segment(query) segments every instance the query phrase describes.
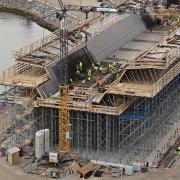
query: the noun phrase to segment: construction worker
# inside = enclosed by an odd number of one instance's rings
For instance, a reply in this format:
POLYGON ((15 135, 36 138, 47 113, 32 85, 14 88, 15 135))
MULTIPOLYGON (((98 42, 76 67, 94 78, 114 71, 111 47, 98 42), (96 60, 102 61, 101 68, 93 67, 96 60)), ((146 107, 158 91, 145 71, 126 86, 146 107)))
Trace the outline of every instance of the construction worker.
POLYGON ((93 70, 97 72, 98 71, 98 67, 96 66, 95 65, 93 70))
POLYGON ((88 76, 91 77, 92 75, 92 73, 90 69, 88 71, 88 76))
POLYGON ((111 67, 111 64, 108 64, 108 68, 111 72, 112 65, 111 67))
POLYGON ((100 84, 100 77, 98 76, 97 75, 96 82, 97 88, 100 84))
POLYGON ((180 23, 180 15, 177 19, 177 23, 180 23))
POLYGON ((80 74, 80 72, 78 68, 76 71, 76 75, 79 76, 80 74))
POLYGON ((92 65, 93 70, 95 66, 93 62, 92 65))
POLYGON ((92 63, 92 68, 94 71, 98 71, 98 67, 93 64, 95 63, 92 63))
POLYGON ((116 62, 113 62, 113 66, 115 67, 116 66, 116 62))
POLYGON ((79 67, 80 71, 84 70, 83 69, 83 65, 81 61, 80 60, 79 67))
POLYGON ((92 74, 91 70, 89 68, 88 73, 88 80, 90 81, 92 74))
POLYGON ((114 66, 113 62, 112 64, 109 64, 108 67, 111 73, 112 72, 113 72, 115 67, 114 66))
POLYGON ((177 149, 176 149, 178 154, 180 155, 180 146, 178 146, 177 149))

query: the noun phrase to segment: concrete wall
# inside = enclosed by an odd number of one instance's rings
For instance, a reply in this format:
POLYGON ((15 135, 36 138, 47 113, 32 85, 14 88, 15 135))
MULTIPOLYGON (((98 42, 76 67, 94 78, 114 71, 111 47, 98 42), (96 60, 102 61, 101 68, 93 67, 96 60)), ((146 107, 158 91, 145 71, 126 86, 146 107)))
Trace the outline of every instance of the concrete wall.
POLYGON ((139 34, 143 32, 146 28, 146 27, 143 21, 139 15, 130 15, 130 16, 126 18, 122 21, 118 23, 109 29, 109 30, 102 33, 91 40, 87 43, 87 47, 86 47, 88 51, 93 57, 95 61, 100 62, 114 53, 119 49, 121 48, 128 42, 134 38, 139 34))
MULTIPOLYGON (((59 70, 60 72, 60 62, 57 60, 47 66, 46 69, 50 76, 50 80, 49 80, 43 84, 38 87, 39 92, 43 97, 47 96, 47 97, 51 94, 53 94, 59 90, 60 76, 59 70)), ((76 65, 79 65, 80 60, 83 64, 83 66, 85 69, 89 67, 91 64, 92 63, 90 59, 84 50, 84 48, 83 48, 76 51, 69 55, 68 59, 69 63, 68 64, 69 72, 68 77, 69 75, 69 79, 73 79, 73 81, 75 80, 76 72, 76 65)))

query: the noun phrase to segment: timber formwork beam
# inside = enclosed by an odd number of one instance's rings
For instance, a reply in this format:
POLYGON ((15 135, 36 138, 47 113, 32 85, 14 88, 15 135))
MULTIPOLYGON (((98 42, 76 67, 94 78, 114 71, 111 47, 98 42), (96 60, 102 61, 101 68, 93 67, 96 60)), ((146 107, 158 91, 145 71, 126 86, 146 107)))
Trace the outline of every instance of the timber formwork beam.
POLYGON ((124 83, 118 83, 118 84, 113 86, 108 89, 108 92, 112 94, 127 95, 132 96, 149 97, 153 97, 165 87, 172 79, 180 73, 180 62, 177 62, 175 65, 153 84, 143 83, 143 80, 142 83, 138 82, 139 81, 132 83, 128 82, 124 83))

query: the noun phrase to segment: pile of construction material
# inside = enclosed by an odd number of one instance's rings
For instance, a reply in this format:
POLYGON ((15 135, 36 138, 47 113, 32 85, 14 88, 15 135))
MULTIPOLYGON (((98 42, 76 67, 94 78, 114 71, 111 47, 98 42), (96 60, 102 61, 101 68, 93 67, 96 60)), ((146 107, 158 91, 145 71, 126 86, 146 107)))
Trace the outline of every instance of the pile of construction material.
POLYGON ((135 172, 140 172, 144 173, 149 169, 146 167, 141 167, 141 163, 135 163, 131 165, 125 165, 121 167, 117 166, 112 163, 108 165, 95 164, 87 160, 81 159, 74 159, 58 160, 55 164, 54 162, 50 162, 50 159, 48 160, 44 158, 37 162, 31 163, 30 162, 23 166, 23 168, 26 173, 40 175, 44 174, 48 177, 53 177, 57 178, 66 176, 70 174, 72 174, 75 176, 80 176, 78 177, 87 179, 93 176, 94 177, 100 177, 104 176, 115 177, 130 176, 134 175, 135 172))

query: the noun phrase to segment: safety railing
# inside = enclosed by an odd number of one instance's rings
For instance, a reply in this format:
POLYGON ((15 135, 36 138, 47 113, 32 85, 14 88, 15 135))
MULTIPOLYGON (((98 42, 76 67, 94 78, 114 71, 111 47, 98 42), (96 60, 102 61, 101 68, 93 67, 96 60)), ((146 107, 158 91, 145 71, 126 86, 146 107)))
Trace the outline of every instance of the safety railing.
MULTIPOLYGON (((123 111, 121 111, 121 107, 115 107, 105 106, 97 105, 93 105, 83 102, 69 102, 68 106, 70 110, 74 110, 87 111, 98 113, 108 114, 111 115, 111 114, 114 115, 118 115, 118 114, 123 111)), ((59 108, 59 103, 58 99, 46 99, 38 98, 36 102, 36 106, 51 107, 55 108, 59 108)))
POLYGON ((180 47, 178 47, 174 50, 171 50, 171 51, 166 58, 167 63, 166 61, 166 67, 168 67, 178 58, 180 58, 180 47))
MULTIPOLYGON (((9 82, 13 84, 11 85, 16 85, 24 87, 31 87, 35 88, 39 85, 43 83, 49 79, 49 76, 46 74, 45 74, 41 76, 37 78, 37 76, 34 80, 32 76, 32 78, 27 78, 27 80, 25 76, 24 78, 23 76, 17 79, 18 78, 14 78, 14 80, 12 77, 12 81, 9 82)), ((6 83, 5 81, 4 83, 6 83)))
POLYGON ((175 66, 170 69, 167 73, 162 76, 164 77, 162 77, 153 85, 152 92, 152 94, 151 92, 152 96, 154 96, 166 86, 172 79, 180 73, 180 62, 178 62, 175 66))
MULTIPOLYGON (((117 115, 121 114, 125 110, 132 104, 133 100, 127 100, 127 101, 122 103, 120 106, 116 107, 105 106, 99 105, 94 105, 90 103, 87 103, 83 101, 69 101, 68 105, 69 109, 69 110, 73 110, 88 111, 96 113, 101 113, 111 115, 117 115)), ((36 105, 39 106, 48 107, 59 108, 59 102, 58 98, 50 98, 48 99, 38 98, 36 102, 36 105)))
POLYGON ((29 77, 21 75, 21 73, 25 71, 25 70, 30 68, 31 66, 27 64, 19 63, 15 65, 4 71, 2 75, 0 77, 0 84, 3 85, 9 85, 11 84, 12 86, 15 85, 26 87, 37 87, 38 85, 43 83, 49 79, 49 77, 47 73, 44 74, 38 77, 33 77, 29 76, 29 77), (17 76, 18 74, 18 78, 17 76), (20 75, 22 76, 19 76, 20 75))
POLYGON ((22 72, 30 67, 30 65, 21 63, 18 63, 14 65, 6 70, 4 70, 0 77, 0 81, 2 82, 6 79, 8 79, 22 72))
POLYGON ((152 85, 147 83, 142 85, 143 84, 133 83, 135 84, 127 83, 121 83, 117 85, 110 87, 108 90, 109 93, 125 95, 134 96, 135 96, 154 97, 157 93, 161 91, 172 79, 180 73, 180 62, 179 62, 166 73, 157 81, 153 84, 152 85))
POLYGON ((21 48, 15 52, 15 58, 18 59, 22 58, 23 56, 28 55, 37 50, 40 48, 44 47, 45 46, 55 40, 58 39, 59 31, 58 29, 57 31, 56 31, 53 33, 44 37, 43 39, 36 41, 28 45, 23 47, 24 48, 21 48))

